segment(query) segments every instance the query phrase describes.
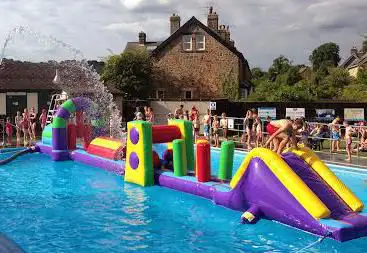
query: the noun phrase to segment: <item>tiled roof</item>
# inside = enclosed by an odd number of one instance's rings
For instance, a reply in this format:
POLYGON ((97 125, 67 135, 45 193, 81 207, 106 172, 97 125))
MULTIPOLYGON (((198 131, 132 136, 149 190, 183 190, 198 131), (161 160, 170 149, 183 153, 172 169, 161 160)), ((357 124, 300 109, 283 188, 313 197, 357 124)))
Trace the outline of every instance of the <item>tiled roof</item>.
MULTIPOLYGON (((24 62, 4 59, 0 67, 0 90, 60 90, 53 82, 55 76, 56 68, 55 64, 51 62, 40 62, 42 63, 24 62)), ((89 64, 93 66, 95 70, 99 73, 102 71, 104 64, 103 62, 93 61, 88 61, 89 64)), ((112 93, 117 94, 121 92, 112 84, 106 84, 107 87, 112 93)), ((82 77, 78 78, 78 82, 83 82, 82 77)))
POLYGON ((138 42, 128 42, 126 46, 124 51, 130 50, 134 50, 142 48, 144 48, 149 52, 151 52, 159 46, 161 42, 146 42, 145 44, 141 44, 138 42))
POLYGON ((354 54, 347 58, 341 65, 341 67, 346 68, 351 68, 362 65, 362 64, 366 63, 367 57, 367 52, 364 53, 354 54))

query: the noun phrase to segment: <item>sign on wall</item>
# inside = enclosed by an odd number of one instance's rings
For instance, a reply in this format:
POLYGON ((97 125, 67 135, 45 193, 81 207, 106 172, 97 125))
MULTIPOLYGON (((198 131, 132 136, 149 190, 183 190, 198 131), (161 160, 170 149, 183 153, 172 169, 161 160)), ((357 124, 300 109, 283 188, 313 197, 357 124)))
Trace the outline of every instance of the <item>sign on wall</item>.
POLYGON ((305 117, 305 108, 286 108, 286 117, 290 117, 292 119, 300 118, 305 117))
POLYGON ((344 108, 344 119, 347 120, 356 121, 360 121, 364 120, 364 108, 344 108))
POLYGON ((332 120, 334 119, 336 115, 335 114, 335 109, 315 109, 316 113, 316 120, 332 120))
POLYGON ((209 105, 209 109, 213 111, 217 110, 216 109, 216 102, 210 102, 209 105))
POLYGON ((228 129, 234 129, 234 119, 230 118, 228 118, 228 129))
POLYGON ((276 108, 274 107, 261 107, 259 108, 258 109, 258 116, 262 119, 267 119, 265 118, 270 117, 272 119, 276 119, 276 108))

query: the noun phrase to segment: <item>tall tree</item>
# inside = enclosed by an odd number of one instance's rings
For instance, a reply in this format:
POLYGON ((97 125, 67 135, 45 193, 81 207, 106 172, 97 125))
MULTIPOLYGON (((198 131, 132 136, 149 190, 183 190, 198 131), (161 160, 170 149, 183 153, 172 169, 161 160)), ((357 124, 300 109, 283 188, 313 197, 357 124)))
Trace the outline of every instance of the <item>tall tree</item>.
POLYGON ((252 81, 257 80, 263 77, 266 73, 264 71, 263 72, 261 68, 257 67, 256 67, 251 70, 252 76, 252 80, 254 80, 252 81))
POLYGON ((314 71, 317 71, 319 68, 324 67, 337 67, 340 61, 339 50, 340 50, 338 45, 332 42, 331 42, 323 44, 314 50, 310 56, 309 59, 312 64, 314 71))
POLYGON ((268 71, 270 79, 273 80, 275 80, 279 74, 280 75, 286 73, 289 69, 291 65, 291 63, 289 59, 282 55, 273 60, 273 62, 268 71))
POLYGON ((109 82, 114 84, 116 88, 120 89, 123 93, 124 98, 131 99, 141 98, 142 99, 146 98, 149 94, 149 85, 151 80, 152 70, 152 64, 151 59, 147 52, 142 50, 131 50, 118 55, 113 55, 108 58, 102 74, 102 78, 105 82, 109 82))

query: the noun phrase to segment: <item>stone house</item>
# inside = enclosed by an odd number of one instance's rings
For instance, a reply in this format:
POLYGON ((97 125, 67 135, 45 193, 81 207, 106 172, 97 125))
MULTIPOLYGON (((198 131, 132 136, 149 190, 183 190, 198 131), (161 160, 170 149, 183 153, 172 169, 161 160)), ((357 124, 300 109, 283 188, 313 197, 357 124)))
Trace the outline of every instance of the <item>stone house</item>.
POLYGON ((251 78, 251 72, 247 61, 241 52, 236 48, 233 40, 231 40, 229 26, 219 25, 219 18, 217 14, 211 6, 207 18, 207 25, 205 25, 197 19, 194 16, 181 26, 181 21, 180 16, 174 14, 170 18, 170 35, 165 41, 159 42, 150 42, 146 40, 146 34, 143 32, 139 32, 139 42, 128 42, 125 50, 140 48, 146 48, 151 54, 153 58, 154 74, 153 78, 151 98, 161 100, 167 99, 178 100, 211 100, 224 98, 222 87, 225 82, 231 89, 236 89, 241 98, 247 98, 248 94, 252 91, 251 78))
POLYGON ((350 55, 340 66, 348 70, 351 76, 356 77, 357 77, 358 72, 361 68, 367 70, 367 51, 363 49, 358 50, 355 46, 351 50, 350 55))

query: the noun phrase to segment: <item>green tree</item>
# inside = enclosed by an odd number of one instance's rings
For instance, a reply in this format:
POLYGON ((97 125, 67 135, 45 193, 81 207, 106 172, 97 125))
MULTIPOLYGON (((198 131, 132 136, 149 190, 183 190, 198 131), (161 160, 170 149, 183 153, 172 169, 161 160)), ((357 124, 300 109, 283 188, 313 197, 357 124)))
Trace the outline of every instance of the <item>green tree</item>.
POLYGON ((151 82, 152 70, 152 62, 150 57, 146 51, 140 50, 135 51, 131 50, 118 55, 114 55, 109 57, 106 62, 105 66, 102 73, 102 79, 106 82, 112 83, 119 89, 123 92, 123 96, 128 99, 145 98, 149 95, 149 86, 151 82))
POLYGON ((275 80, 279 74, 280 75, 283 74, 287 72, 291 66, 291 61, 290 63, 289 59, 282 55, 273 60, 273 62, 268 71, 269 77, 271 80, 275 80))
POLYGON ((254 81, 259 79, 265 76, 266 73, 264 71, 263 72, 261 68, 257 67, 256 67, 251 70, 252 76, 252 80, 254 81))
POLYGON ((302 78, 300 74, 300 67, 298 66, 290 66, 286 74, 285 75, 285 84, 288 85, 294 85, 300 81, 302 80, 302 78))
POLYGON ((310 56, 309 59, 312 64, 313 68, 316 72, 319 68, 323 67, 334 67, 338 66, 339 63, 341 59, 340 60, 339 51, 339 46, 332 42, 331 42, 323 44, 314 50, 310 56))
POLYGON ((348 71, 342 68, 336 67, 338 68, 330 68, 329 71, 329 75, 324 78, 319 84, 314 84, 313 89, 317 93, 315 94, 318 99, 338 99, 342 97, 343 93, 343 89, 353 83, 353 78, 350 76, 348 71))
POLYGON ((364 85, 366 85, 367 87, 367 70, 361 69, 360 68, 357 74, 357 83, 364 85))

